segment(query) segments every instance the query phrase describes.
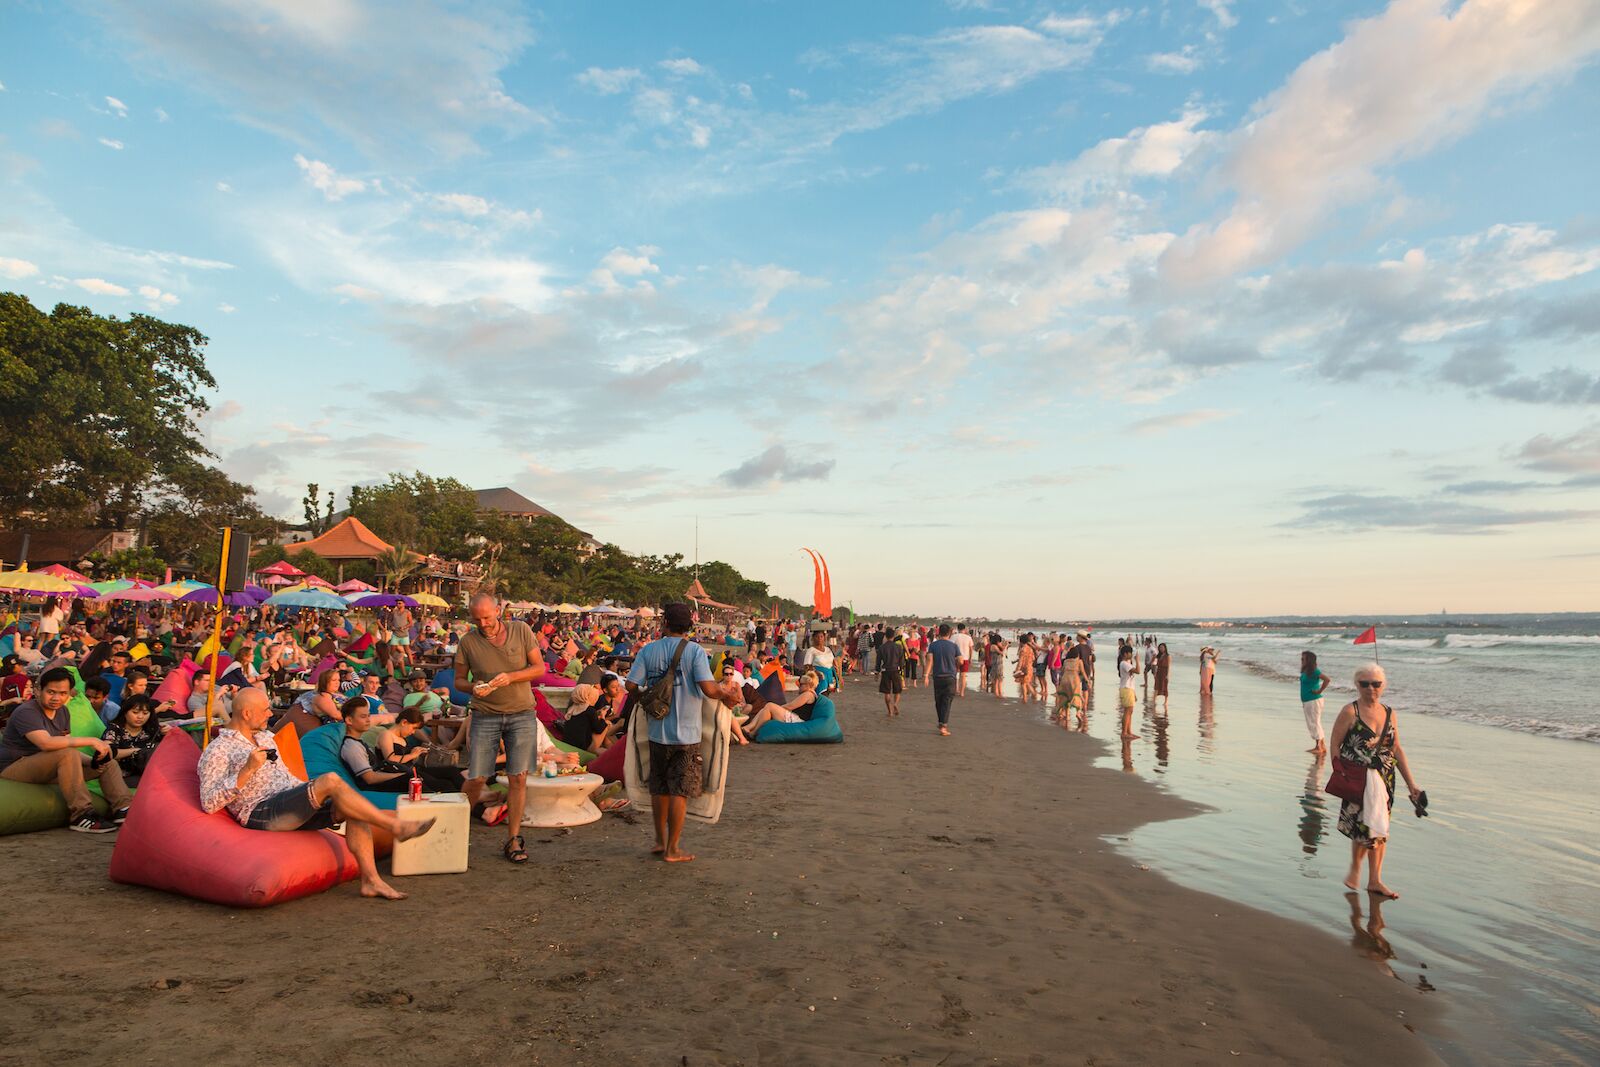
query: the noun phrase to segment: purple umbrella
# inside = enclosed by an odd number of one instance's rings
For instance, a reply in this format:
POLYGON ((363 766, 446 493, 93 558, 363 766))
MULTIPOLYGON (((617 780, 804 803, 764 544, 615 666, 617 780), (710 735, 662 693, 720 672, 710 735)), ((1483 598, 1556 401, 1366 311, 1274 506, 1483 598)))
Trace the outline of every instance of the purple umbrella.
POLYGON ((363 608, 384 607, 390 607, 403 604, 408 607, 417 607, 416 601, 408 596, 385 593, 370 593, 362 595, 349 597, 350 606, 363 608))
POLYGON ((99 591, 86 584, 72 582, 77 590, 77 597, 85 599, 92 599, 100 597, 99 591))
MULTIPOLYGON (((181 601, 217 604, 217 591, 215 587, 205 586, 191 591, 178 598, 181 601)), ((227 593, 222 600, 228 607, 247 608, 257 606, 260 601, 246 591, 227 593)))
POLYGON ((272 595, 270 591, 257 584, 248 584, 244 587, 243 592, 247 593, 259 601, 268 599, 272 595))

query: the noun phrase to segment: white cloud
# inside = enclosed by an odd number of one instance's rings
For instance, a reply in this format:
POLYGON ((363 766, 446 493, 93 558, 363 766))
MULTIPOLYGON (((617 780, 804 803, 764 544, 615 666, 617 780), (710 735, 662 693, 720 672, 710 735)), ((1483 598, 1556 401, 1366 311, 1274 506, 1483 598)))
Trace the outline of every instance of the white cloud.
POLYGON ((152 309, 168 308, 179 303, 179 299, 176 295, 169 292, 165 292, 158 287, 149 285, 140 285, 137 291, 152 309))
POLYGON ((507 93, 499 74, 534 39, 529 19, 512 0, 475 0, 470 4, 414 0, 330 0, 323 2, 216 3, 211 0, 144 0, 134 4, 95 4, 92 9, 151 68, 177 83, 218 98, 256 122, 303 144, 323 141, 327 130, 351 139, 370 155, 402 158, 419 149, 451 158, 476 151, 476 134, 485 128, 518 132, 541 120, 507 93))
POLYGON ((435 205, 449 213, 458 215, 470 220, 502 227, 514 227, 532 225, 542 218, 541 212, 508 209, 477 195, 461 193, 432 194, 429 198, 435 205))
POLYGON ((329 164, 316 160, 310 160, 297 153, 294 157, 294 161, 301 170, 307 182, 324 194, 325 198, 331 201, 341 200, 347 195, 365 191, 369 184, 364 180, 340 177, 329 164))
POLYGON ((1149 69, 1158 73, 1187 74, 1194 73, 1203 65, 1196 46, 1187 45, 1177 52, 1154 53, 1146 57, 1146 64, 1149 69))
POLYGON ((456 193, 435 194, 434 198, 435 202, 464 216, 471 218, 478 218, 488 215, 492 207, 488 201, 481 197, 469 194, 456 193))
POLYGON ((605 69, 597 67, 589 67, 578 75, 576 80, 581 84, 603 95, 612 95, 626 91, 633 82, 641 78, 642 74, 638 68, 619 68, 605 69))
POLYGON ((88 292, 99 295, 106 295, 125 296, 129 294, 129 289, 100 278, 80 278, 74 279, 73 284, 88 292))
POLYGON ((808 93, 801 89, 792 87, 787 90, 787 94, 791 100, 798 101, 805 101, 809 99, 808 93))
POLYGON ((235 306, 228 303, 221 303, 217 305, 217 310, 224 314, 233 314, 237 309, 235 306))
POLYGON ((684 57, 664 60, 660 62, 659 66, 671 74, 678 76, 686 76, 699 74, 703 72, 702 66, 692 58, 684 57))
POLYGON ((152 111, 158 122, 165 123, 170 122, 171 118, 170 114, 162 107, 157 107, 152 111))
POLYGON ((1238 20, 1231 10, 1233 0, 1197 0, 1198 4, 1212 14, 1221 28, 1228 29, 1236 25, 1238 20))
POLYGON ((125 118, 128 112, 127 106, 120 100, 114 97, 106 96, 104 99, 106 104, 118 117, 125 118))
POLYGON ((347 298, 367 302, 376 302, 382 299, 383 294, 365 287, 349 283, 345 283, 334 287, 334 292, 347 298))
POLYGON ((14 279, 20 279, 32 276, 38 273, 39 269, 36 264, 22 259, 5 257, 0 257, 0 275, 14 279))
POLYGON ((1158 435, 1172 430, 1193 427, 1228 418, 1238 413, 1233 411, 1214 409, 1199 409, 1153 416, 1138 420, 1129 427, 1131 431, 1142 436, 1158 435))
POLYGON ((1205 109, 1192 104, 1175 120, 1133 130, 1125 136, 1103 140, 1069 162, 1029 170, 1018 176, 1017 184, 1068 203, 1079 203, 1090 197, 1131 195, 1130 185, 1135 180, 1164 179, 1174 174, 1216 136, 1199 128, 1209 115, 1205 109))
POLYGON ((1179 285, 1200 285, 1270 263, 1315 233, 1337 209, 1371 196, 1379 187, 1378 169, 1425 152, 1473 127, 1493 100, 1529 88, 1562 73, 1600 50, 1600 20, 1593 0, 1468 0, 1450 9, 1434 0, 1395 0, 1383 14, 1353 23, 1344 39, 1302 63, 1237 132, 1218 174, 1236 195, 1231 209, 1217 222, 1193 226, 1162 258, 1162 276, 1179 285))
POLYGON ((694 147, 702 149, 709 147, 711 137, 711 131, 709 127, 698 123, 691 122, 688 127, 690 134, 690 142, 694 147))
POLYGON ((102 137, 97 139, 100 144, 114 150, 121 150, 125 147, 123 141, 102 137))
POLYGON ((232 186, 228 183, 224 181, 216 181, 215 186, 217 191, 225 193, 231 193, 233 190, 232 186))

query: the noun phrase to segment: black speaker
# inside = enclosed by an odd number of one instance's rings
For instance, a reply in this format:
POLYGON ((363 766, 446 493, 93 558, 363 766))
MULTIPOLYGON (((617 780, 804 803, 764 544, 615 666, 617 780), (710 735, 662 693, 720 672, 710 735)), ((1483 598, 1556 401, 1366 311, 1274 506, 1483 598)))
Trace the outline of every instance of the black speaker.
POLYGON ((224 593, 241 592, 247 583, 250 549, 250 540, 248 534, 227 528, 222 533, 222 557, 226 561, 225 576, 219 574, 217 584, 224 593))

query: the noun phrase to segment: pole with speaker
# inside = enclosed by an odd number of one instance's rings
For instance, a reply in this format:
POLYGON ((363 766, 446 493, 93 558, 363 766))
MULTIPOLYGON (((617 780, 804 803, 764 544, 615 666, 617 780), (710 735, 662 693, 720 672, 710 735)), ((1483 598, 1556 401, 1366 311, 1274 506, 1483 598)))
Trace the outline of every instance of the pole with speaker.
POLYGON ((218 573, 215 585, 218 592, 208 668, 211 680, 206 699, 203 745, 208 745, 212 736, 213 704, 217 690, 217 670, 227 593, 243 591, 248 568, 249 552, 249 536, 244 534, 236 534, 232 527, 224 527, 222 531, 218 573))

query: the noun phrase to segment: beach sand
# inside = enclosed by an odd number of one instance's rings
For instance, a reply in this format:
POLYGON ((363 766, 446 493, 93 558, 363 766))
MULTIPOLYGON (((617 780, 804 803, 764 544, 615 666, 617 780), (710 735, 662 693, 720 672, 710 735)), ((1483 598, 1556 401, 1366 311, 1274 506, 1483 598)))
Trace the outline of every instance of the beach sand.
POLYGON ((630 825, 615 817, 570 832, 529 830, 532 863, 517 869, 499 859, 500 832, 476 828, 468 874, 395 879, 413 897, 395 905, 358 899, 355 885, 261 912, 237 912, 109 882, 104 874, 114 839, 56 831, 0 839, 0 892, 8 903, 7 965, 0 977, 0 1063, 84 1062, 113 1047, 118 1062, 326 1062, 620 1064, 870 1064, 1419 1063, 1435 1059, 1417 1032, 1435 1025, 1428 1000, 1319 930, 1174 884, 1108 844, 1105 837, 1196 810, 1137 777, 1092 766, 1106 746, 1046 725, 1035 710, 973 694, 957 702, 951 739, 935 736, 929 690, 908 691, 900 720, 886 724, 878 695, 856 678, 838 702, 847 740, 843 746, 753 746, 735 753, 723 823, 686 832, 697 863, 672 867, 647 858, 647 816, 630 825))

